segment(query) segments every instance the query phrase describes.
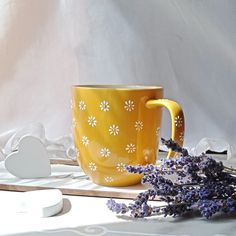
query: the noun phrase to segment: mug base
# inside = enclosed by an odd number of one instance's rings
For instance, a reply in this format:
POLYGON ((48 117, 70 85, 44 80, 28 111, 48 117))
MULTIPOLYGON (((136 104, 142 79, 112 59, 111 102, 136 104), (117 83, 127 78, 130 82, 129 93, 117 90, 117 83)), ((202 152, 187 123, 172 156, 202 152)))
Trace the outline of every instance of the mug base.
POLYGON ((134 185, 140 184, 141 182, 142 175, 136 174, 131 174, 133 175, 118 177, 118 179, 107 181, 106 182, 106 178, 99 179, 95 178, 90 178, 92 182, 96 184, 101 186, 112 187, 126 187, 134 185))

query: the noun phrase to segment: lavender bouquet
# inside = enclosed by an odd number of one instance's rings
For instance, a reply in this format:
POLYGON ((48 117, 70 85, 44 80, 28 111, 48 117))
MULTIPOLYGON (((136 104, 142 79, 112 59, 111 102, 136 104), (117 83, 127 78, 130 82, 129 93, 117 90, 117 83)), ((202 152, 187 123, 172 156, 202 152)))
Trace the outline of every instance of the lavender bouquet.
POLYGON ((162 143, 174 151, 179 153, 181 157, 177 158, 163 160, 162 164, 158 167, 150 164, 145 166, 126 166, 127 171, 131 173, 143 174, 142 183, 151 185, 149 189, 143 192, 139 193, 132 203, 127 205, 123 203, 118 203, 112 199, 108 200, 107 205, 110 210, 118 214, 124 214, 129 213, 133 217, 146 217, 154 215, 174 216, 174 217, 183 215, 189 212, 199 212, 204 217, 208 219, 213 215, 217 213, 236 213, 236 177, 231 174, 236 170, 224 166, 222 162, 219 162, 203 153, 201 156, 190 156, 186 148, 181 148, 178 144, 171 140, 162 139, 162 143), (158 199, 166 203, 162 206, 153 206, 149 204, 149 200, 158 199))

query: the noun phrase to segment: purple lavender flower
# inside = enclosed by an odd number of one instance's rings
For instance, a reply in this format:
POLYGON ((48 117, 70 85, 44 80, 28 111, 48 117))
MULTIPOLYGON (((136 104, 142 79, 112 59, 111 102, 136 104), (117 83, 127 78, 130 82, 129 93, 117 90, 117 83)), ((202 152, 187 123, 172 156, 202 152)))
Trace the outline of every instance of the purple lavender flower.
POLYGON ((162 139, 162 142, 169 148, 176 152, 180 152, 180 158, 174 159, 176 158, 164 160, 160 168, 151 164, 144 166, 127 166, 126 168, 130 173, 143 174, 142 183, 150 185, 150 189, 138 194, 133 203, 127 205, 122 203, 118 203, 111 198, 107 203, 107 205, 110 210, 119 214, 125 214, 129 212, 134 217, 145 217, 153 215, 162 214, 165 216, 169 215, 174 217, 182 215, 190 211, 199 211, 203 217, 208 219, 218 212, 229 213, 236 212, 236 201, 234 198, 236 195, 235 191, 236 177, 229 173, 233 169, 223 166, 222 162, 218 162, 204 153, 198 156, 190 156, 187 150, 181 147, 171 139, 169 140, 162 139), (157 198, 157 199, 167 202, 164 206, 157 207, 148 204, 149 200, 157 198), (173 176, 177 179, 173 182, 173 176))
POLYGON ((162 143, 168 148, 172 150, 173 151, 180 153, 184 156, 187 156, 188 154, 188 153, 187 149, 185 149, 179 146, 179 144, 178 144, 171 139, 167 140, 166 140, 163 138, 161 138, 162 143))
POLYGON ((123 214, 129 211, 129 209, 125 204, 121 203, 122 204, 116 203, 113 199, 109 199, 107 202, 107 206, 109 210, 110 209, 113 213, 114 212, 118 214, 120 213, 123 214))
POLYGON ((221 209, 221 205, 222 207, 221 201, 216 199, 217 200, 200 200, 197 202, 199 210, 202 216, 206 217, 208 219, 214 214, 220 211, 221 209))

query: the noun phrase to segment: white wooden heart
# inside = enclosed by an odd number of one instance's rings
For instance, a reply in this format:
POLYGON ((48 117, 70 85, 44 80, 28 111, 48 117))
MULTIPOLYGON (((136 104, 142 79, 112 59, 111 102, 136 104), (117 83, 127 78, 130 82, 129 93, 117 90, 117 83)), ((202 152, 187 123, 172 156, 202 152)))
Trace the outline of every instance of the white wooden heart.
POLYGON ((19 143, 18 150, 13 152, 6 157, 5 162, 5 168, 13 175, 19 178, 35 178, 46 177, 51 174, 51 169, 50 162, 47 150, 43 144, 38 138, 31 136, 23 136, 19 143))

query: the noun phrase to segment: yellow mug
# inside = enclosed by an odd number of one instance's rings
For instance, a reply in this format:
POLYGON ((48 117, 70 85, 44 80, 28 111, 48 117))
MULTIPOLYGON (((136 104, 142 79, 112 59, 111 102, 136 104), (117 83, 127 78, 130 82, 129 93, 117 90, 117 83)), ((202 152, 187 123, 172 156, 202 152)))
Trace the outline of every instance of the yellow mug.
MULTIPOLYGON (((174 101, 163 99, 163 88, 154 86, 134 86, 100 85, 80 85, 72 87, 72 109, 74 137, 75 144, 77 151, 77 159, 81 167, 94 183, 106 186, 127 186, 139 183, 142 175, 128 173, 125 169, 125 165, 144 165, 156 162, 162 113, 162 106, 166 107, 170 112, 172 124, 172 139, 182 146, 184 135, 184 116, 181 107, 174 101)), ((172 156, 176 153, 169 151, 168 156, 172 156)))

